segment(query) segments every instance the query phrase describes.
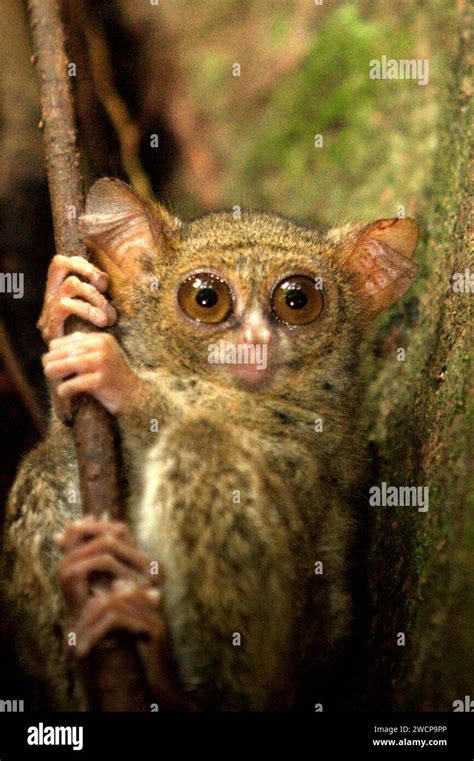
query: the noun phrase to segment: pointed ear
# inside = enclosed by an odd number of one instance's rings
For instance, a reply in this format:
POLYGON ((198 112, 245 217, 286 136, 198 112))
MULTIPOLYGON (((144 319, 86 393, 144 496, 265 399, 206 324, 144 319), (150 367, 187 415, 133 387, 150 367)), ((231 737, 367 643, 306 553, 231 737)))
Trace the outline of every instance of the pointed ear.
POLYGON ((87 195, 85 212, 79 220, 83 240, 94 252, 97 262, 109 275, 111 296, 125 311, 130 312, 133 285, 150 274, 154 262, 164 261, 172 255, 175 241, 174 234, 179 226, 178 220, 174 218, 160 205, 152 206, 139 198, 129 186, 118 180, 103 178, 96 182, 87 195))
POLYGON ((351 282, 354 291, 370 314, 374 315, 384 310, 404 294, 411 284, 418 270, 418 266, 410 260, 415 249, 419 231, 418 226, 414 220, 407 218, 381 219, 364 227, 344 245, 341 258, 344 269, 350 274, 351 282))

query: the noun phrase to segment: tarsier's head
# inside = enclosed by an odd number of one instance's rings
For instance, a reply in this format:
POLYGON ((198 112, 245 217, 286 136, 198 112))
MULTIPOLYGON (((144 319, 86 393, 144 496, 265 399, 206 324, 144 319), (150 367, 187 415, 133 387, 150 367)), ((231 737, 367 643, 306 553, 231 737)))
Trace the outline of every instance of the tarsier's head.
POLYGON ((341 369, 337 362, 343 360, 370 319, 401 296, 409 286, 418 268, 411 260, 419 229, 412 219, 387 219, 368 224, 351 224, 322 234, 272 214, 234 211, 210 214, 184 225, 161 207, 144 204, 127 185, 119 181, 104 179, 95 184, 88 195, 86 213, 81 222, 86 242, 94 249, 99 263, 111 276, 111 294, 120 316, 119 326, 126 349, 128 338, 142 331, 142 341, 130 340, 135 360, 149 367, 164 365, 205 375, 218 383, 255 392, 281 390, 301 372, 321 380, 331 361, 333 378, 341 369), (336 337, 340 356, 330 360, 336 337))

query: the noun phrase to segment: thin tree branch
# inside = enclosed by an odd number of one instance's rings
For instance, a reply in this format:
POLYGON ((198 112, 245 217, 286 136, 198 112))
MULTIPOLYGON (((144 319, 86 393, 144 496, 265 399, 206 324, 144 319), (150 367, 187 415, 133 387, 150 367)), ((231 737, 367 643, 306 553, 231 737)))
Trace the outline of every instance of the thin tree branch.
MULTIPOLYGON (((62 25, 56 0, 28 0, 35 62, 39 74, 45 151, 57 253, 65 255, 87 257, 87 251, 79 236, 76 221, 83 209, 84 201, 72 101, 62 25)), ((118 472, 112 420, 106 410, 90 397, 82 396, 74 420, 74 435, 79 471, 82 501, 84 512, 99 515, 106 509, 114 519, 124 519, 120 501, 118 472)), ((103 641, 93 652, 84 665, 84 675, 91 708, 101 710, 147 710, 149 706, 142 667, 132 640, 125 632, 103 641)), ((88 325, 81 324, 81 330, 88 330, 88 325)))
POLYGON ((150 181, 142 165, 140 157, 140 146, 141 134, 114 82, 114 78, 106 43, 100 31, 95 28, 91 20, 87 18, 85 22, 84 28, 96 93, 115 129, 120 146, 121 162, 132 187, 144 198, 152 198, 152 189, 150 181))

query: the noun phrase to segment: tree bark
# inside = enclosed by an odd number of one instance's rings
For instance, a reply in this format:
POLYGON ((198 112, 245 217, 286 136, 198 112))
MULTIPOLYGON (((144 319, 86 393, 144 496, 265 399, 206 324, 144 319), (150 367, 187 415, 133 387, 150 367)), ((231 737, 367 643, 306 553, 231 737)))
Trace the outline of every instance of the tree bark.
POLYGON ((469 576, 468 560, 474 546, 467 532, 467 522, 472 513, 468 487, 474 417, 471 391, 470 351, 472 347, 471 305, 473 297, 468 276, 470 220, 469 166, 472 162, 472 125, 469 108, 470 85, 468 56, 473 16, 464 2, 459 2, 460 53, 454 65, 452 86, 441 115, 440 141, 434 176, 427 193, 430 209, 422 222, 424 233, 417 257, 422 271, 408 297, 403 314, 396 315, 380 330, 379 343, 387 346, 390 359, 372 359, 366 371, 376 378, 371 384, 366 416, 375 422, 370 432, 375 464, 370 477, 371 486, 380 484, 429 486, 429 509, 425 514, 412 507, 389 508, 366 507, 371 537, 368 565, 370 623, 365 642, 368 677, 366 703, 370 708, 452 711, 452 702, 472 679, 472 620, 461 621, 451 605, 456 593, 458 599, 469 576), (467 658, 465 683, 451 684, 451 673, 444 674, 442 652, 450 642, 449 660, 467 658), (456 292, 452 284, 464 275, 465 292, 456 292), (406 361, 396 360, 396 348, 405 347, 406 361), (469 634, 454 631, 455 627, 469 627, 469 634), (471 642, 470 649, 462 641, 471 642))

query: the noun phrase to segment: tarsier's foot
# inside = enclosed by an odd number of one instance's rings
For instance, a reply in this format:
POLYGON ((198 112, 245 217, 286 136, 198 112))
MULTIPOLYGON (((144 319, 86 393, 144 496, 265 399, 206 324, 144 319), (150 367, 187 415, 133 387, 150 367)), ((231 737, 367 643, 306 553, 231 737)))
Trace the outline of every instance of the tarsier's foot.
POLYGON ((125 523, 109 521, 105 516, 99 519, 87 516, 81 520, 74 522, 59 539, 59 545, 65 554, 58 567, 59 581, 67 604, 70 618, 67 635, 75 634, 74 654, 79 658, 86 656, 100 640, 116 630, 125 630, 137 636, 136 643, 150 687, 157 703, 164 708, 185 710, 190 708, 177 686, 167 663, 165 628, 160 612, 162 574, 155 561, 150 561, 135 545, 125 523), (110 579, 110 586, 105 586, 104 577, 110 579))

